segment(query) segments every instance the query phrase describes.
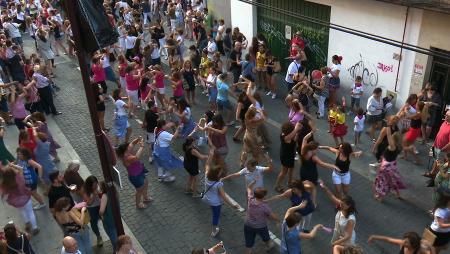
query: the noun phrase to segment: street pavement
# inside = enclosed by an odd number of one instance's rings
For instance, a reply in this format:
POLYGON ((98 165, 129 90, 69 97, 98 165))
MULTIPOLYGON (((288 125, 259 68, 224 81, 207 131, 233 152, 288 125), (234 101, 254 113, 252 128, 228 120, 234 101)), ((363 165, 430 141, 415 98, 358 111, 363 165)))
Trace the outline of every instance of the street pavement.
MULTIPOLYGON (((199 199, 194 199, 184 194, 184 190, 187 174, 182 168, 176 172, 177 180, 173 183, 160 183, 156 181, 156 169, 147 162, 148 152, 146 150, 143 161, 149 170, 150 193, 155 200, 146 210, 136 210, 133 196, 135 191, 126 178, 126 170, 118 164, 124 185, 120 192, 120 205, 123 219, 147 253, 188 253, 192 247, 210 246, 222 240, 227 248, 228 253, 244 253, 245 249, 243 231, 245 212, 239 212, 225 205, 220 220, 221 233, 214 239, 210 237, 211 210, 199 199)), ((350 193, 356 202, 358 212, 356 216, 356 242, 363 247, 367 253, 377 254, 398 252, 398 248, 384 244, 367 245, 367 239, 370 234, 381 234, 400 237, 407 231, 415 231, 421 234, 423 230, 433 219, 427 215, 427 210, 432 208, 430 189, 424 187, 425 179, 420 176, 426 166, 419 166, 399 159, 399 169, 409 188, 402 193, 407 201, 401 201, 389 196, 383 203, 379 203, 372 198, 371 184, 369 180, 369 163, 375 162, 374 156, 369 153, 371 142, 367 137, 363 136, 361 148, 365 152, 361 158, 353 159, 351 164, 352 178, 350 193)), ((77 63, 65 56, 57 58, 56 82, 61 88, 55 99, 57 109, 63 112, 61 116, 54 117, 54 121, 87 168, 94 175, 101 176, 101 170, 81 79, 80 72, 76 70, 77 63)), ((279 158, 279 127, 287 118, 288 111, 280 95, 275 101, 268 97, 263 98, 270 122, 266 123, 272 143, 269 147, 269 152, 275 162, 275 171, 264 178, 265 185, 269 192, 268 197, 276 194, 273 190, 275 179, 280 169, 279 158)), ((334 227, 335 208, 320 189, 318 195, 318 209, 314 212, 312 220, 313 225, 319 223, 329 227, 334 227)), ((330 253, 330 246, 331 235, 321 231, 314 240, 302 240, 303 252, 308 253, 330 253)), ((228 180, 224 186, 225 190, 236 202, 246 207, 244 179, 228 180)), ((229 150, 227 161, 230 173, 240 170, 238 157, 243 146, 232 142, 233 128, 229 128, 227 135, 229 150)), ((327 123, 323 120, 317 120, 318 130, 317 138, 321 145, 334 145, 333 139, 327 132, 327 123)), ((198 120, 208 106, 207 98, 197 91, 197 105, 193 107, 194 118, 198 120)), ((139 126, 144 114, 140 111, 137 118, 130 120, 134 137, 145 134, 139 126)), ((281 217, 289 206, 289 200, 270 203, 273 210, 281 217)), ((319 169, 320 178, 331 188, 331 172, 325 169, 319 169)), ((106 122, 108 127, 112 125, 113 106, 111 102, 107 102, 106 122)), ((417 145, 425 165, 427 161, 427 146, 417 145)), ((269 229, 277 238, 281 236, 279 228, 273 223, 269 223, 269 229)), ((328 153, 320 152, 319 157, 328 162, 333 162, 335 157, 328 153)), ((258 238, 254 253, 264 253, 264 246, 258 238)), ((174 150, 181 154, 181 140, 174 144, 174 150)), ((294 176, 299 178, 299 164, 296 163, 294 176)), ((109 92, 116 88, 114 84, 108 82, 109 92)), ((352 140, 352 128, 349 128, 348 141, 352 140)), ((270 253, 278 253, 277 245, 270 253)), ((280 91, 285 89, 280 81, 280 91)), ((351 125, 351 121, 347 118, 347 124, 351 125)))

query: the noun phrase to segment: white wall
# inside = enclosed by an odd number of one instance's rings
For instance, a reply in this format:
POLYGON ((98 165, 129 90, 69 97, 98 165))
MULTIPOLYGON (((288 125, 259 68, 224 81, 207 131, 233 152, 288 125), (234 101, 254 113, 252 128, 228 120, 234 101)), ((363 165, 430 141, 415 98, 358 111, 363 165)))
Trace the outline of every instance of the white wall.
POLYGON ((245 35, 250 42, 251 38, 257 33, 256 11, 256 7, 252 5, 235 0, 231 0, 231 13, 232 27, 239 27, 240 31, 245 35))
POLYGON ((214 18, 214 19, 221 20, 219 19, 224 19, 226 27, 230 27, 231 25, 231 8, 230 3, 229 1, 219 0, 209 0, 207 1, 208 9, 212 14, 214 18))

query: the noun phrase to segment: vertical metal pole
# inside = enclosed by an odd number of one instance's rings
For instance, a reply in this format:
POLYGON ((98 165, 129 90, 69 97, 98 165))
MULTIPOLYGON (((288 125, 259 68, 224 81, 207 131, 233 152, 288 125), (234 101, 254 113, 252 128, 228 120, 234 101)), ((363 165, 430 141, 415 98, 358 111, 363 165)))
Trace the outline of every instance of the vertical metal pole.
POLYGON ((124 231, 120 213, 120 209, 118 204, 119 200, 113 184, 112 169, 112 165, 108 162, 107 147, 104 140, 104 134, 100 126, 96 108, 96 96, 91 83, 88 66, 89 59, 87 53, 83 48, 81 39, 82 33, 79 20, 76 11, 78 6, 76 2, 78 0, 64 0, 63 3, 70 22, 74 40, 83 83, 94 133, 104 179, 108 187, 108 202, 111 202, 115 224, 118 235, 123 235, 124 231))
POLYGON ((396 77, 396 81, 394 91, 397 92, 398 81, 399 79, 399 74, 401 63, 403 56, 402 57, 404 42, 405 38, 406 28, 408 20, 409 12, 409 5, 406 10, 406 14, 404 27, 401 47, 400 48, 400 53, 398 63, 397 73, 396 77))

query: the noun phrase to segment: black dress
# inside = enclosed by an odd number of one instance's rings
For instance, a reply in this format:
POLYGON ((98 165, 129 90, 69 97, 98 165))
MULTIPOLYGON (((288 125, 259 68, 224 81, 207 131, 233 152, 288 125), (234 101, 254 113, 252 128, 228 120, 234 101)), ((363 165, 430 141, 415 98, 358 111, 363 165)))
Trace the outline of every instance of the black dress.
POLYGON ((307 160, 306 160, 302 158, 301 160, 300 175, 300 179, 303 181, 307 180, 310 181, 316 185, 318 185, 318 172, 316 162, 313 161, 311 156, 311 158, 307 160))
POLYGON ((184 167, 189 174, 191 176, 195 176, 199 174, 199 165, 198 158, 192 154, 193 147, 190 147, 185 153, 184 162, 183 160, 184 167))
POLYGON ((290 141, 290 143, 285 142, 283 134, 280 134, 280 139, 281 143, 280 150, 280 161, 282 166, 285 167, 289 168, 293 168, 295 163, 295 150, 296 142, 293 140, 290 141))
POLYGON ((7 245, 8 254, 24 253, 25 254, 33 254, 35 253, 29 242, 28 238, 22 234, 15 240, 17 241, 13 242, 8 242, 7 245))
MULTIPOLYGON (((378 146, 375 155, 378 161, 380 161, 383 154, 387 148, 389 144, 388 145, 388 140, 386 135, 378 146)), ((393 134, 398 131, 399 131, 399 128, 396 126, 392 126, 391 129, 391 134, 393 134)))

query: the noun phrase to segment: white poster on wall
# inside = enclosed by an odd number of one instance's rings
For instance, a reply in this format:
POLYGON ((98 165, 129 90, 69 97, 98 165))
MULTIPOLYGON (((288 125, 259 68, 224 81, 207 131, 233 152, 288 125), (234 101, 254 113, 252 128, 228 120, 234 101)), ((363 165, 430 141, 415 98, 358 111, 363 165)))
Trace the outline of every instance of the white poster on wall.
POLYGON ((285 37, 287 40, 291 40, 292 34, 292 30, 291 26, 286 25, 285 28, 285 37))

